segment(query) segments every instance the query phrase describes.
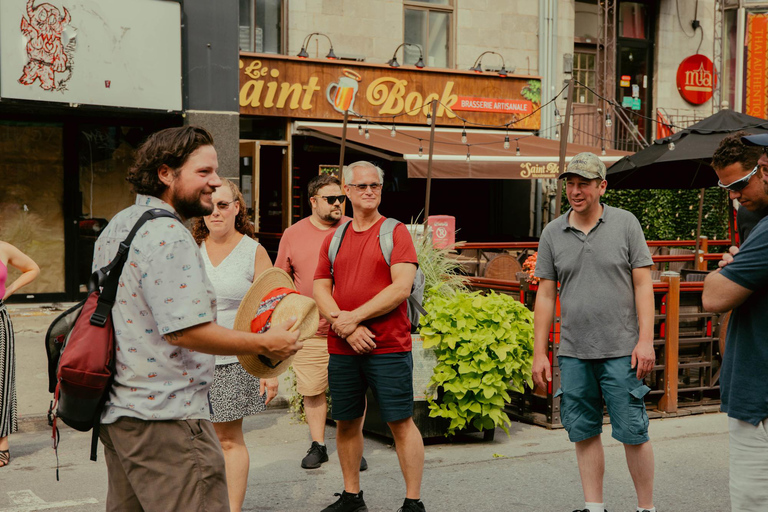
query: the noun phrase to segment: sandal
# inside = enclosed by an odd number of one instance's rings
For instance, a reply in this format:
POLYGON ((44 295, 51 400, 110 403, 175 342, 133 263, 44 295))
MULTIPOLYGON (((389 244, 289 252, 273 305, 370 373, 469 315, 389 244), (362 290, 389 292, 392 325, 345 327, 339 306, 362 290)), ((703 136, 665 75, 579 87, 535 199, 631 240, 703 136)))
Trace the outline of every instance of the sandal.
POLYGON ((0 450, 0 468, 7 466, 10 462, 11 459, 9 450, 0 450))

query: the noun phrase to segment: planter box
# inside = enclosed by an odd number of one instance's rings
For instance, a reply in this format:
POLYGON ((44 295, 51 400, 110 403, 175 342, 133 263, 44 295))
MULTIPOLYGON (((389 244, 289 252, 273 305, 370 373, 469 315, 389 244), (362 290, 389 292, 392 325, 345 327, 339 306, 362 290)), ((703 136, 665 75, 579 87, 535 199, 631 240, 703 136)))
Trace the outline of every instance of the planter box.
MULTIPOLYGON (((423 341, 420 335, 414 334, 412 338, 413 349, 414 409, 413 419, 424 439, 450 440, 444 436, 451 421, 444 418, 433 418, 429 416, 427 396, 437 399, 437 390, 428 390, 428 383, 433 373, 437 360, 433 350, 423 348, 423 341)), ((394 438, 388 426, 381 418, 379 405, 369 388, 367 395, 368 405, 363 427, 364 431, 391 439, 394 438)), ((496 429, 483 431, 485 440, 493 440, 496 429)), ((464 433, 479 432, 475 428, 460 432, 464 433)))

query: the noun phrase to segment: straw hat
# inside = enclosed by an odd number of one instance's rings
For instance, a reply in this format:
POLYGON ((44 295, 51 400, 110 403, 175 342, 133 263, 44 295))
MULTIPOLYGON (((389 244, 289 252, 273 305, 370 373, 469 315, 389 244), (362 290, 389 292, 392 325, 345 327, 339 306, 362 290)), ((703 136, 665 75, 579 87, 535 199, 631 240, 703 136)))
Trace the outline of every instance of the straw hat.
MULTIPOLYGON (((269 268, 257 277, 243 298, 237 312, 233 328, 240 331, 251 332, 251 323, 255 316, 263 298, 276 288, 282 288, 296 289, 290 276, 280 268, 269 268)), ((282 298, 273 311, 270 321, 271 326, 282 325, 292 317, 296 317, 297 323, 289 330, 293 331, 300 330, 299 341, 314 336, 318 328, 319 315, 316 303, 313 299, 296 293, 291 293, 282 298)), ((269 378, 278 376, 285 371, 292 362, 293 356, 283 361, 271 361, 264 356, 248 355, 241 355, 237 358, 246 371, 259 378, 269 378)))

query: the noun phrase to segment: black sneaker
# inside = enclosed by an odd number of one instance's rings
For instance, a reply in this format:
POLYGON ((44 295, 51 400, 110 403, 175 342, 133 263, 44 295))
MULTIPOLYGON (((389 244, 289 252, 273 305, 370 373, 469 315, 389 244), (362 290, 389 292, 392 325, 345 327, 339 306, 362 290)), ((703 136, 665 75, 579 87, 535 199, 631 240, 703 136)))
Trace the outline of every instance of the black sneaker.
POLYGON ((425 507, 422 501, 417 501, 415 502, 404 502, 403 506, 397 512, 425 512, 425 507))
POLYGON ((321 512, 368 512, 368 509, 363 499, 363 493, 362 489, 358 495, 348 493, 344 491, 340 494, 335 492, 334 496, 339 496, 339 499, 334 503, 323 509, 321 512))
POLYGON ((361 459, 360 466, 359 470, 362 472, 368 469, 368 464, 364 456, 361 459))
POLYGON ((329 460, 326 446, 322 445, 315 441, 313 441, 310 448, 307 452, 307 454, 303 459, 301 463, 301 467, 307 469, 315 469, 320 467, 322 463, 326 462, 329 460))
MULTIPOLYGON (((579 510, 575 510, 572 512, 590 512, 589 509, 577 509, 579 510)), ((607 512, 607 510, 604 510, 604 512, 607 512)))

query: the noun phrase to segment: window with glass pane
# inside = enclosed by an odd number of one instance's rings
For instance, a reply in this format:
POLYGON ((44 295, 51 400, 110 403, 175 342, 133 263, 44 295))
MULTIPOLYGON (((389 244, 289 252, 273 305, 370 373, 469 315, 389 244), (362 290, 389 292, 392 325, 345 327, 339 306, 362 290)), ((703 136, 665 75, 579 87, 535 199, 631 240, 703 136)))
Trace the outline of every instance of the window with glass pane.
POLYGON ((239 0, 239 42, 241 51, 252 51, 262 53, 280 53, 281 49, 282 0, 239 0))
POLYGON ((620 5, 619 17, 620 37, 639 39, 646 39, 646 6, 638 2, 625 2, 620 5))
POLYGON ((573 91, 573 99, 574 103, 595 105, 596 99, 594 94, 590 89, 594 90, 596 86, 596 57, 595 53, 589 52, 577 52, 574 53, 573 75, 576 81, 573 91))
MULTIPOLYGON (((53 124, 0 121, 0 174, 3 178, 3 183, 0 187, 0 239, 14 245, 28 255, 41 267, 40 277, 23 289, 23 294, 52 293, 65 293, 65 271, 64 190, 63 125, 53 124)), ((9 271, 8 282, 15 280, 20 273, 11 267, 9 271)))
MULTIPOLYGON (((441 67, 446 68, 452 66, 450 48, 451 36, 451 11, 407 6, 405 10, 404 42, 418 45, 422 47, 426 65, 430 67, 441 67)), ((406 47, 404 57, 405 64, 412 65, 418 61, 419 53, 416 49, 406 47)), ((449 0, 434 0, 426 3, 445 5, 450 5, 449 0)))

